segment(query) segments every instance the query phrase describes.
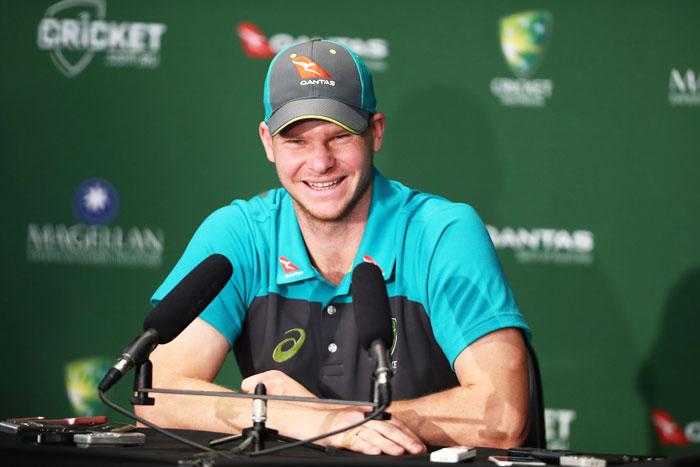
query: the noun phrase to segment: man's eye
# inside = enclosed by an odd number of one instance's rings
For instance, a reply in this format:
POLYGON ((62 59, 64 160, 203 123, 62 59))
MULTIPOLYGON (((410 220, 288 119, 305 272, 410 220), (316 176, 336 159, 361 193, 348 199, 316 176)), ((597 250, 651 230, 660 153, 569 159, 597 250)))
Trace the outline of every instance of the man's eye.
POLYGON ((346 133, 344 134, 338 135, 334 138, 337 140, 341 140, 346 138, 350 135, 346 133))

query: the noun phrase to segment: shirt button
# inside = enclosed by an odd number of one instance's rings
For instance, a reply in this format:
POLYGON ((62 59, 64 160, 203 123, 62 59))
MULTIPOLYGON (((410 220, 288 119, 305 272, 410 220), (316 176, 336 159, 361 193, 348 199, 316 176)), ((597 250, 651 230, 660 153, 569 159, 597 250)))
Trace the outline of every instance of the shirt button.
POLYGON ((327 308, 327 311, 328 315, 334 315, 336 313, 336 309, 333 305, 329 305, 327 308))
POLYGON ((330 343, 328 346, 328 351, 331 353, 335 353, 337 350, 337 345, 334 343, 330 343))

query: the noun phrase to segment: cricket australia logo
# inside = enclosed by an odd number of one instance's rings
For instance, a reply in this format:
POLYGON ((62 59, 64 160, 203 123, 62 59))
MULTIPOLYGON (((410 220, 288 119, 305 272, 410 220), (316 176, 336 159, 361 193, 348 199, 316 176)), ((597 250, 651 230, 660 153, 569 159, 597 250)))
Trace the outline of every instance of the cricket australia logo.
POLYGON ((278 363, 282 363, 292 358, 301 348, 305 342, 306 334, 303 328, 293 328, 286 331, 284 335, 292 334, 290 336, 284 339, 274 348, 272 356, 273 360, 278 363))
POLYGON ((550 40, 553 20, 550 13, 543 10, 534 10, 517 13, 500 19, 500 39, 502 52, 508 66, 517 79, 501 78, 494 78, 491 83, 491 92, 500 99, 502 104, 508 106, 528 106, 541 107, 545 105, 545 101, 552 96, 553 84, 551 80, 543 79, 532 79, 543 61, 550 40))
POLYGON ((96 53, 105 52, 105 65, 115 67, 156 68, 160 63, 160 50, 162 37, 166 30, 166 25, 159 23, 106 21, 106 0, 63 0, 49 7, 39 24, 37 32, 37 44, 39 49, 49 51, 49 55, 58 70, 69 78, 79 75, 92 61, 96 53))

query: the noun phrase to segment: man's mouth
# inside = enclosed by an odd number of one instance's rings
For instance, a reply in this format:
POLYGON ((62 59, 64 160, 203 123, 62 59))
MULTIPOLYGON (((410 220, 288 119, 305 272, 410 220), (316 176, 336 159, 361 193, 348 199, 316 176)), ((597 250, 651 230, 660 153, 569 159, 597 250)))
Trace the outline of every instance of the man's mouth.
POLYGON ((320 182, 303 181, 304 183, 312 189, 318 191, 325 191, 333 189, 336 186, 343 181, 345 177, 342 177, 335 180, 320 182))

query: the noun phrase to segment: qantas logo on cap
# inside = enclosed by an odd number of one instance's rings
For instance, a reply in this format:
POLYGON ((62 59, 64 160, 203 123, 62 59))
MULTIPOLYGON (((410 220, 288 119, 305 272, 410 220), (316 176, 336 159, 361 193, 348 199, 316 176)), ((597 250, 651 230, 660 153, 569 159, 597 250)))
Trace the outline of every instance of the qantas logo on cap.
POLYGON ((331 78, 331 76, 317 64, 307 57, 303 56, 297 56, 293 53, 290 57, 301 79, 314 78, 331 78))
POLYGON ((303 274, 303 271, 297 266, 284 256, 279 257, 280 264, 282 268, 285 273, 286 278, 298 275, 303 274))

